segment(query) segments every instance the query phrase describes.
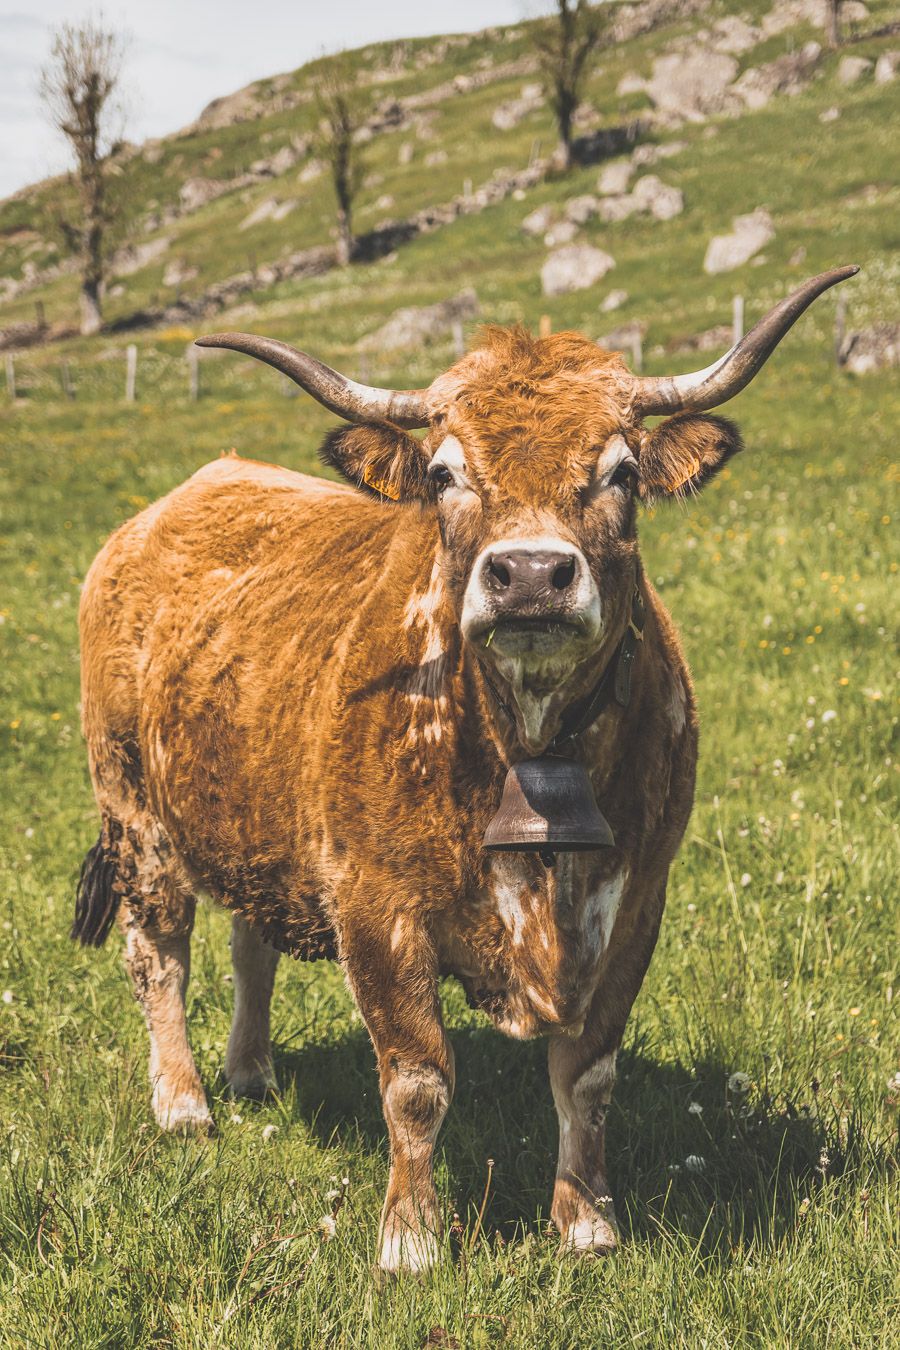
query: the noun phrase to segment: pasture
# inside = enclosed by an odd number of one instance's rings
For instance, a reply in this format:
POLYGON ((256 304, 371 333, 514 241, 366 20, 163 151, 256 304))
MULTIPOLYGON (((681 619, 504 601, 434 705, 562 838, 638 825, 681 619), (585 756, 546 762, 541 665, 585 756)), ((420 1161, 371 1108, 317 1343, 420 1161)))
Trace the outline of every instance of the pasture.
MULTIPOLYGON (((723 411, 741 423, 748 449, 697 500, 642 515, 644 564, 681 630, 702 713, 696 810, 672 874, 661 939, 627 1032, 609 1123, 609 1163, 624 1239, 609 1262, 561 1260, 547 1223, 557 1139, 542 1043, 509 1043, 466 1007, 456 984, 443 988, 459 1086, 438 1145, 437 1180, 446 1222, 445 1257, 429 1279, 379 1285, 371 1267, 388 1161, 373 1054, 337 968, 281 961, 272 1012, 279 1095, 262 1106, 228 1100, 220 1076, 231 1008, 226 917, 201 906, 194 935, 189 1014, 192 1042, 218 1128, 210 1141, 162 1137, 150 1116, 145 1028, 126 981, 117 933, 98 954, 68 942, 78 868, 98 829, 79 726, 76 610, 82 577, 99 546, 116 525, 225 449, 311 471, 330 418, 307 397, 283 398, 276 375, 230 354, 203 363, 201 400, 188 402, 184 328, 141 332, 137 403, 122 404, 125 337, 108 335, 21 354, 19 401, 0 414, 0 1344, 14 1347, 308 1347, 879 1346, 900 1344, 897 819, 897 381, 888 374, 851 378, 833 365, 834 294, 814 305, 749 389, 723 411), (61 398, 58 360, 68 359, 77 399, 61 398)), ((748 325, 803 277, 844 262, 864 268, 846 287, 849 323, 873 323, 896 290, 897 195, 886 87, 838 93, 831 59, 821 85, 707 136, 691 125, 663 176, 685 190, 685 214, 674 222, 589 223, 586 237, 611 251, 629 299, 615 316, 598 313, 602 287, 544 302, 536 279, 545 249, 518 229, 534 205, 593 190, 597 170, 581 170, 419 240, 379 262, 253 295, 251 314, 218 316, 206 327, 267 330, 359 375, 358 340, 403 304, 427 304, 474 284, 486 319, 579 327, 595 336, 621 319, 647 319, 648 371, 705 365, 711 354, 663 354, 662 347, 728 320, 734 290, 746 293, 748 325), (762 268, 710 279, 701 272, 706 238, 765 201, 779 227, 762 268), (834 97, 846 105, 825 136, 818 112, 834 97)), ((368 357, 367 379, 400 385, 424 383, 452 359, 449 342, 403 357, 368 357)), ((231 234, 211 221, 196 238, 212 269, 231 234)), ((483 177, 498 138, 484 135, 483 177)))
POLYGON ((230 1012, 226 918, 202 908, 195 933, 189 1022, 219 1130, 211 1142, 163 1138, 149 1117, 145 1030, 126 984, 116 935, 99 955, 75 949, 67 939, 78 867, 97 830, 78 724, 76 609, 80 580, 97 546, 116 523, 225 447, 309 469, 326 417, 308 400, 287 400, 236 365, 217 367, 218 393, 195 405, 174 393, 166 406, 35 402, 5 416, 2 488, 2 846, 0 984, 0 1333, 11 1346, 399 1345, 583 1345, 889 1344, 897 1337, 896 780, 893 619, 898 564, 891 554, 894 404, 883 382, 835 376, 821 342, 800 329, 736 406, 749 447, 699 501, 644 518, 641 531, 648 570, 680 625, 697 683, 703 730, 697 809, 673 874, 662 939, 629 1028, 610 1120, 611 1168, 627 1241, 610 1263, 560 1261, 546 1226, 556 1135, 541 1043, 507 1043, 446 987, 445 1006, 459 1065, 459 1089, 439 1144, 438 1182, 448 1224, 446 1259, 432 1279, 376 1288, 370 1271, 387 1157, 372 1052, 337 969, 282 961, 273 1008, 280 1095, 264 1107, 227 1101, 218 1079, 230 1012), (347 1178, 332 1238, 321 1231, 347 1178))

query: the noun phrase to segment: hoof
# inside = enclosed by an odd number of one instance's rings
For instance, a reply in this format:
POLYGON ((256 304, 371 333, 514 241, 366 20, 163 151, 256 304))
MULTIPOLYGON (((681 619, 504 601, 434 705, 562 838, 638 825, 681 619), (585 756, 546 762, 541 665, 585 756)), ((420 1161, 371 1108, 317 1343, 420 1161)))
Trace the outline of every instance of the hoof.
POLYGON ((170 1099, 163 1098, 162 1094, 154 1093, 153 1107, 155 1116, 160 1128, 167 1133, 185 1136, 192 1135, 210 1136, 215 1132, 214 1123, 205 1100, 188 1094, 182 1094, 170 1099))
POLYGON ((602 1257, 611 1255, 618 1247, 618 1235, 615 1225, 599 1215, 582 1217, 561 1234, 562 1250, 567 1254, 578 1256, 591 1256, 602 1257))
POLYGON ((232 1097, 248 1099, 253 1101, 262 1102, 271 1093, 277 1089, 277 1084, 274 1073, 270 1076, 257 1073, 247 1074, 236 1073, 227 1077, 229 1093, 232 1097))
POLYGON ((399 1225, 393 1229, 385 1231, 382 1235, 378 1268, 382 1278, 395 1278, 403 1275, 424 1276, 432 1269, 438 1260, 439 1246, 436 1237, 430 1232, 414 1232, 407 1227, 399 1225))

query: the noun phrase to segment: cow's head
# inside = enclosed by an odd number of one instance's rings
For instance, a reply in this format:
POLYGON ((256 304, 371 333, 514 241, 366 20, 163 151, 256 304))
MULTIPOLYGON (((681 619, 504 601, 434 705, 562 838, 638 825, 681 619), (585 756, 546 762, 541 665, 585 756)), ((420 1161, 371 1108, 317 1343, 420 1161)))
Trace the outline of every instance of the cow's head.
POLYGON ((323 448, 324 458, 357 487, 386 503, 415 503, 438 516, 443 581, 466 641, 504 686, 515 712, 519 738, 528 753, 540 753, 556 733, 565 707, 589 689, 627 621, 636 557, 636 504, 697 491, 742 444, 736 428, 723 418, 702 415, 737 394, 751 380, 795 320, 821 292, 858 270, 845 267, 812 279, 778 306, 718 362, 702 371, 674 377, 634 377, 619 358, 573 332, 535 339, 522 329, 487 328, 479 345, 424 391, 392 391, 362 386, 279 342, 239 333, 202 338, 201 345, 226 346, 259 357, 291 376, 330 409, 357 424, 331 433, 323 448), (669 413, 668 419, 649 429, 644 418, 669 413), (408 434, 414 428, 428 428, 423 440, 408 434))

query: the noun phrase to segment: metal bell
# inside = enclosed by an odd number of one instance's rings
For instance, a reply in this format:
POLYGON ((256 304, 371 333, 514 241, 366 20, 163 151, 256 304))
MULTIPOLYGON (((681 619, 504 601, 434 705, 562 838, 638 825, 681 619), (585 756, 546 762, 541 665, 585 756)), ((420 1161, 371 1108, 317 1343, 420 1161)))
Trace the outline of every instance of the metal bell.
POLYGON ((485 832, 483 843, 486 850, 513 852, 536 851, 543 856, 559 852, 590 851, 614 845, 613 833, 597 805, 589 775, 584 765, 573 760, 545 755, 512 765, 507 773, 500 805, 485 832))

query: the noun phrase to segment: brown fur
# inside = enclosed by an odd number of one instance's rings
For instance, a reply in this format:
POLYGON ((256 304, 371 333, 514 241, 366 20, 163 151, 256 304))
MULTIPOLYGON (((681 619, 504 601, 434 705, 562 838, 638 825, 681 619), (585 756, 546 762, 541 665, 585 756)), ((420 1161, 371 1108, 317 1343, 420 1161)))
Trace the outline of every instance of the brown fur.
MULTIPOLYGON (((431 386, 432 425, 423 443, 392 428, 354 428, 329 437, 326 458, 368 493, 232 457, 210 464, 114 534, 89 571, 81 608, 84 723, 95 787, 122 905, 121 924, 162 951, 189 931, 194 893, 201 888, 244 918, 268 943, 301 956, 339 954, 377 1053, 393 1160, 382 1224, 382 1264, 390 1270, 432 1261, 438 1214, 430 1167, 434 1141, 453 1091, 453 1056, 441 1022, 437 978, 453 973, 502 1030, 516 1036, 567 1033, 552 1041, 551 1075, 564 1135, 553 1213, 568 1246, 606 1251, 616 1241, 603 1159, 603 1121, 618 1043, 656 942, 668 870, 693 804, 697 725, 690 680, 672 623, 645 577, 640 584, 647 615, 627 709, 610 706, 581 738, 581 751, 617 845, 596 854, 563 855, 549 872, 534 854, 490 858, 480 841, 500 798, 506 766, 524 752, 458 625, 465 585, 478 550, 510 530, 546 532, 577 545, 588 561, 606 619, 601 645, 579 657, 551 704, 548 725, 595 683, 626 627, 636 556, 634 488, 594 486, 597 458, 615 435, 623 436, 652 490, 683 488, 685 462, 709 470, 738 444, 728 426, 707 418, 677 419, 647 436, 632 419, 621 361, 571 333, 537 341, 520 330, 489 329, 481 345, 431 386), (427 461, 448 434, 462 444, 473 492, 453 507, 428 485, 427 461)), ((183 1063, 158 1070, 157 1094, 197 1093, 180 1010, 186 970, 183 954, 152 998, 131 967, 160 1060, 180 1051, 183 1063)), ((262 1004, 232 1044, 252 1046, 236 1075, 263 1084, 271 1076, 262 1004)), ((272 962, 248 948, 247 980, 258 967, 271 988, 272 962)))

